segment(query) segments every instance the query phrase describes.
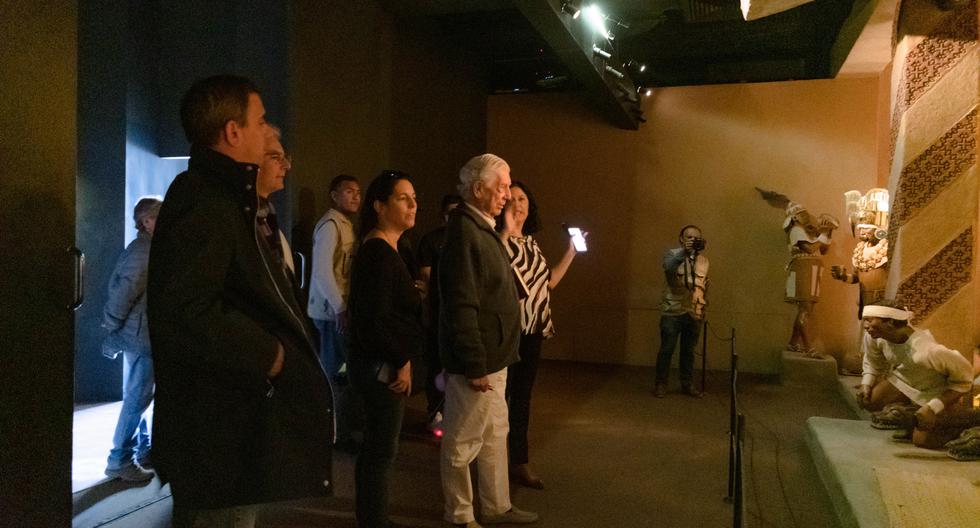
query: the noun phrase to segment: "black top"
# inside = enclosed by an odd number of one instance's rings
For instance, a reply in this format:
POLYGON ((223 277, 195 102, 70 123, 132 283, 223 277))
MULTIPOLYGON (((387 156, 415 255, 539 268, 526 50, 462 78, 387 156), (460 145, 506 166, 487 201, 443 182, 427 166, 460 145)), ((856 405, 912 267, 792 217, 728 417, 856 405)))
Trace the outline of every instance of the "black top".
POLYGON ((421 296, 403 259, 384 239, 372 238, 365 241, 359 250, 353 266, 348 307, 351 318, 351 331, 349 345, 349 355, 353 362, 385 362, 397 369, 421 353, 423 335, 420 320, 421 296))
POLYGON ((428 297, 428 317, 425 322, 427 328, 433 336, 437 333, 437 320, 439 309, 438 264, 439 257, 445 240, 445 226, 441 226, 421 237, 417 253, 419 267, 430 267, 430 275, 428 297))

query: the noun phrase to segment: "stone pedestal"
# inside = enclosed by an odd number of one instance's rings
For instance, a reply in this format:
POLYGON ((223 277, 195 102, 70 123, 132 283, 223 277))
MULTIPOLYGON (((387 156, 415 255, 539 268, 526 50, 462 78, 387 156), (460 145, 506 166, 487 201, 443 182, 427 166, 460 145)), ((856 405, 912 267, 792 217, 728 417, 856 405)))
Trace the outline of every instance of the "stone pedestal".
POLYGON ((796 352, 782 351, 781 382, 785 385, 802 385, 819 390, 836 391, 838 386, 837 362, 833 357, 825 356, 813 357, 805 356, 796 352))

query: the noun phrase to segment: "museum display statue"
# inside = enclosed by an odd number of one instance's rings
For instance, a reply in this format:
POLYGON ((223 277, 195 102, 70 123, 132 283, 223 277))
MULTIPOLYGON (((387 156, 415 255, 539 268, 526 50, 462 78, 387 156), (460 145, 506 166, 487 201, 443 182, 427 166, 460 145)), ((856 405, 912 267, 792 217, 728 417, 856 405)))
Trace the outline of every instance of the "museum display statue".
POLYGON ((852 254, 852 271, 840 266, 831 266, 831 276, 835 279, 851 284, 858 284, 860 289, 859 306, 856 318, 861 319, 864 307, 884 298, 885 287, 887 279, 888 249, 887 233, 888 223, 888 190, 875 188, 870 190, 863 196, 857 191, 845 192, 845 204, 853 235, 859 239, 852 254))
POLYGON ((769 205, 783 209, 785 213, 783 229, 787 236, 790 259, 786 267, 787 273, 785 301, 795 305, 797 309, 787 350, 801 353, 810 356, 819 356, 818 352, 812 347, 814 341, 809 330, 809 320, 820 293, 820 279, 822 271, 822 257, 829 248, 833 231, 839 226, 839 221, 830 214, 813 215, 802 205, 779 193, 756 188, 769 205))

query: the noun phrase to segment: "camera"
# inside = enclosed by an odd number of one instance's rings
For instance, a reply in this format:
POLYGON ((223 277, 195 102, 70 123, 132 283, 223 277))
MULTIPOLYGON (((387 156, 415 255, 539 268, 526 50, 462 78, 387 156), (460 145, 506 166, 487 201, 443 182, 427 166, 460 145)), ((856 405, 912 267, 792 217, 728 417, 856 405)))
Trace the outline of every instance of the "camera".
POLYGON ((699 252, 704 250, 706 244, 704 238, 697 238, 692 241, 692 248, 694 252, 699 252))

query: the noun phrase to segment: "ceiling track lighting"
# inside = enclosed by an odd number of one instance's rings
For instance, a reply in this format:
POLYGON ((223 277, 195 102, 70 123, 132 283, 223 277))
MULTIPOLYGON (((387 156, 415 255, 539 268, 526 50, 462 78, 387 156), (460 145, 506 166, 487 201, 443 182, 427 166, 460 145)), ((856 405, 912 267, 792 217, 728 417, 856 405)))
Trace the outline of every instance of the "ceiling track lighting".
POLYGON ((598 55, 607 60, 611 59, 612 56, 611 53, 604 50, 594 45, 592 49, 594 55, 598 55))
POLYGON ((628 87, 621 81, 617 81, 616 85, 621 94, 620 96, 628 101, 632 103, 637 103, 639 99, 636 92, 628 87))
POLYGON ((625 74, 613 68, 612 66, 606 65, 605 67, 605 71, 610 74, 620 79, 624 78, 625 74))
POLYGON ((600 34, 608 40, 613 40, 614 38, 607 28, 605 23, 608 18, 597 5, 591 4, 582 10, 583 18, 588 25, 596 32, 600 34))
POLYGON ((561 7, 561 11, 569 15, 574 19, 576 19, 581 15, 581 10, 577 3, 568 1, 563 1, 561 7))

